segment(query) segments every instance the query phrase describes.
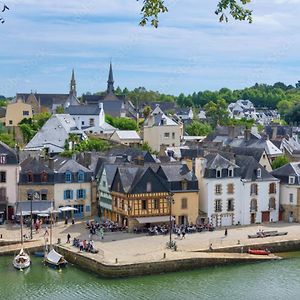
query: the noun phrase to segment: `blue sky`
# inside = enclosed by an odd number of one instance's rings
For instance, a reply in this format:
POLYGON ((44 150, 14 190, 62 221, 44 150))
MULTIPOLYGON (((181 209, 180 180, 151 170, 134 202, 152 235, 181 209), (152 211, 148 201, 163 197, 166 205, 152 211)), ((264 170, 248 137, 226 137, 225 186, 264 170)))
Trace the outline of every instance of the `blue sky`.
POLYGON ((2 15, 7 21, 0 27, 0 95, 12 96, 17 92, 68 93, 71 70, 75 68, 78 90, 79 94, 87 91, 94 92, 105 90, 109 63, 112 58, 116 86, 132 88, 141 86, 166 93, 175 94, 226 87, 234 89, 252 85, 256 82, 263 83, 272 83, 279 81, 293 84, 299 80, 300 55, 300 37, 299 32, 300 0, 254 0, 250 6, 254 12, 254 23, 231 21, 227 24, 220 24, 214 12, 218 0, 166 0, 170 13, 161 16, 159 29, 138 26, 141 3, 133 0, 5 0, 11 10, 2 15))

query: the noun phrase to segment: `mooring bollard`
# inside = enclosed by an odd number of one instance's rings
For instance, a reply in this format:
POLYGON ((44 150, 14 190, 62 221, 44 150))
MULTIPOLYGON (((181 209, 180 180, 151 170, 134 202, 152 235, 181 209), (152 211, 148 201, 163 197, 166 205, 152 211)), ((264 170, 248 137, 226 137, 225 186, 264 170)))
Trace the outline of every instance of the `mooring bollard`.
POLYGON ((115 262, 116 263, 118 263, 118 259, 116 257, 115 262))
POLYGON ((166 257, 166 253, 164 253, 163 256, 164 260, 166 257))
POLYGON ((0 234, 0 238, 2 239, 2 234, 0 234))

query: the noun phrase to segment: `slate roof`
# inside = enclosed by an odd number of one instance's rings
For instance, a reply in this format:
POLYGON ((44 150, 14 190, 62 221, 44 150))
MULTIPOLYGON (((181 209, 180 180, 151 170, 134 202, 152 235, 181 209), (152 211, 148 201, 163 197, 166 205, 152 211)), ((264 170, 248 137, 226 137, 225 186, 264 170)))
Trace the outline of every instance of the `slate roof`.
POLYGON ((271 174, 277 178, 281 179, 281 183, 289 184, 289 176, 295 176, 295 185, 300 185, 300 162, 291 162, 293 163, 289 163, 279 168, 272 171, 271 174))
POLYGON ((123 139, 128 140, 126 139, 130 139, 137 140, 135 139, 141 140, 141 138, 138 133, 134 130, 116 130, 115 133, 121 140, 123 139))
POLYGON ((15 165, 13 164, 18 164, 18 159, 16 151, 11 148, 7 145, 1 141, 0 142, 0 155, 5 154, 6 156, 6 163, 4 164, 10 164, 15 165))
POLYGON ((199 157, 203 157, 204 153, 204 150, 200 148, 195 148, 197 149, 180 149, 181 154, 181 158, 184 158, 191 159, 199 157))
POLYGON ((215 169, 219 168, 224 169, 228 169, 229 167, 238 168, 238 166, 234 163, 222 156, 218 153, 211 153, 204 157, 207 159, 206 169, 215 169))
POLYGON ((265 181, 276 180, 276 178, 274 177, 267 171, 265 169, 262 165, 260 165, 254 157, 248 156, 236 155, 235 160, 236 164, 240 167, 241 173, 241 179, 247 180, 250 181, 265 181), (257 179, 257 169, 261 169, 261 177, 257 179))
MULTIPOLYGON (((69 96, 69 94, 46 94, 34 93, 34 95, 39 102, 40 99, 40 104, 43 106, 47 107, 51 110, 53 106, 53 104, 62 105, 65 103, 69 96)), ((32 94, 30 93, 17 93, 16 99, 21 98, 25 101, 27 100, 27 98, 32 94)))
POLYGON ((241 155, 250 156, 254 157, 257 162, 259 162, 265 150, 263 148, 259 148, 241 147, 233 147, 229 150, 231 151, 235 154, 237 155, 241 155))
POLYGON ((43 171, 49 174, 50 173, 54 173, 54 171, 49 168, 48 165, 45 160, 29 157, 26 159, 20 164, 21 168, 20 173, 26 173, 31 172, 34 174, 41 174, 43 171))
POLYGON ((99 115, 101 110, 102 109, 98 107, 100 106, 92 105, 71 105, 65 109, 65 113, 72 115, 99 115))
POLYGON ((193 181, 197 180, 196 176, 195 175, 192 171, 190 171, 186 164, 170 164, 168 165, 161 165, 160 168, 162 170, 165 175, 167 180, 170 181, 182 181, 186 180, 189 181, 193 181))

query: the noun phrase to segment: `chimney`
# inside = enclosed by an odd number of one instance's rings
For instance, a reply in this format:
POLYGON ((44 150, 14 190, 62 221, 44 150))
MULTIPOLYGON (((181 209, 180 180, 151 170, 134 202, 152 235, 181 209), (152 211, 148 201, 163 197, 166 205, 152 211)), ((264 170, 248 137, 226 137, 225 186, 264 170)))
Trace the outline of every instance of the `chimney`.
POLYGON ((277 126, 273 126, 275 127, 272 127, 272 140, 276 140, 278 127, 277 126))
POLYGON ((228 128, 228 136, 230 139, 234 139, 235 137, 235 127, 232 125, 231 124, 228 128))
POLYGON ((103 109, 103 102, 99 102, 98 104, 100 109, 104 110, 103 109))
POLYGON ((52 170, 54 170, 54 158, 49 158, 48 163, 48 167, 52 170))
POLYGON ((244 138, 247 142, 248 141, 250 140, 251 130, 249 129, 245 129, 244 134, 244 138))
POLYGON ((85 167, 89 168, 89 167, 91 164, 91 152, 84 152, 84 163, 85 167))

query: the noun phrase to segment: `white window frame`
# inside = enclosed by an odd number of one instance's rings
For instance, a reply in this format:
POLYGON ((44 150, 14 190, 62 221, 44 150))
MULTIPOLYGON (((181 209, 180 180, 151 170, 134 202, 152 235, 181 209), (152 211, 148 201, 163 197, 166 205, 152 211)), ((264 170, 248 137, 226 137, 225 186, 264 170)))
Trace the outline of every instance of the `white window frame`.
POLYGON ((295 184, 295 176, 289 176, 289 180, 288 183, 291 184, 295 184))

